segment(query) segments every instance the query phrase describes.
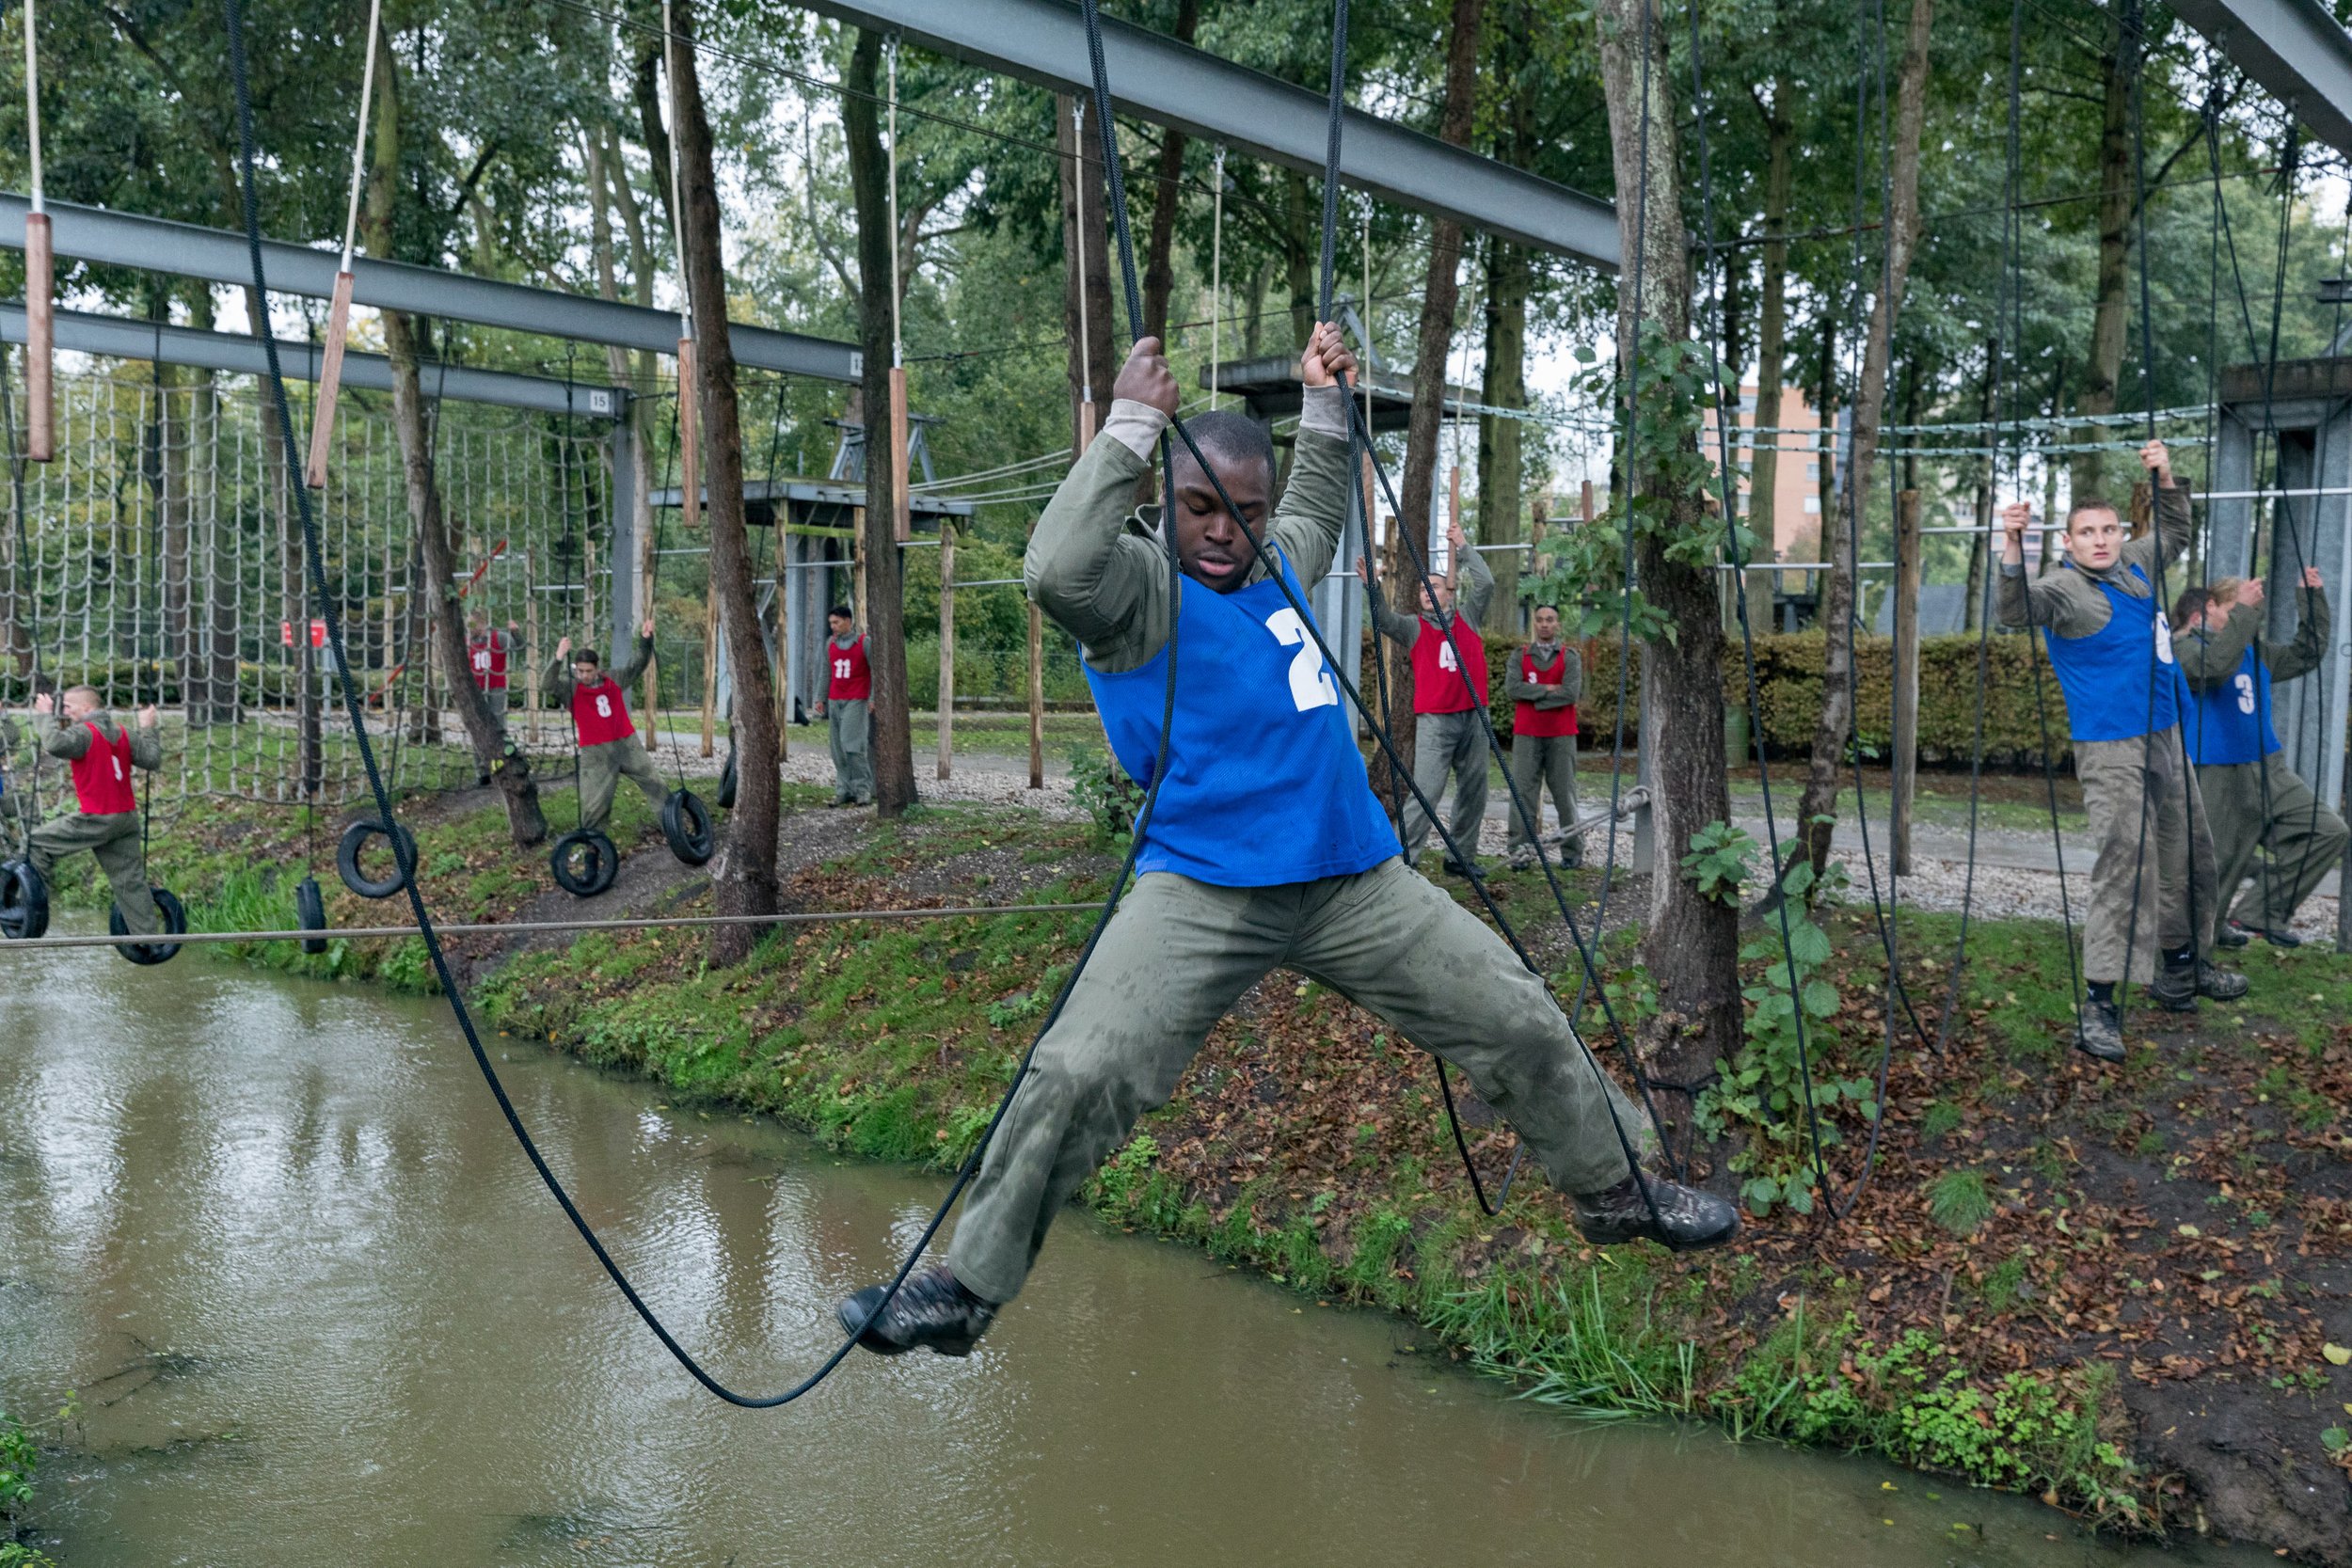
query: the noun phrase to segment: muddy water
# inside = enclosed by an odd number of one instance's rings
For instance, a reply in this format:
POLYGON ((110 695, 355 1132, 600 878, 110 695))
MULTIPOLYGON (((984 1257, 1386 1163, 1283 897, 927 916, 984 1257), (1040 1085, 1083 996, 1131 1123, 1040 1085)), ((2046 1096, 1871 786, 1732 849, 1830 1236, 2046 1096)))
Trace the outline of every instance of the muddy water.
MULTIPOLYGON (((0 1405, 44 1413, 77 1389, 82 1412, 43 1475, 38 1521, 66 1565, 882 1564, 1525 1563, 1860 1565, 2155 1563, 2085 1539, 2052 1512, 1858 1462, 1730 1444, 1702 1428, 1581 1425, 1438 1364, 1401 1321, 1317 1307, 1183 1249, 1103 1232, 1074 1214, 1057 1233, 1037 1283, 970 1361, 861 1359, 789 1411, 747 1413, 715 1403, 671 1365, 602 1279, 519 1158, 441 1007, 255 974, 192 956, 150 972, 102 952, 0 961, 0 1405)), ((514 1041, 500 1041, 516 1099, 590 1214, 682 1337, 741 1386, 776 1386, 829 1348, 831 1301, 878 1275, 938 1191, 934 1180, 842 1163, 776 1128, 663 1105, 656 1094, 514 1041)))

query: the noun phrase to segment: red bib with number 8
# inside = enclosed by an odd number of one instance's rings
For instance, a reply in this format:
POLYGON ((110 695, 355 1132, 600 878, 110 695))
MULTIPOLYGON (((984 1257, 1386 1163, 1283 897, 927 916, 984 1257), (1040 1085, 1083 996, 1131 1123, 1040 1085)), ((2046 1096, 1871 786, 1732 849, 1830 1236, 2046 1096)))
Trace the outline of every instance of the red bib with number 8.
POLYGON ((608 679, 593 686, 575 685, 571 704, 579 742, 582 747, 609 743, 635 735, 620 685, 608 679))

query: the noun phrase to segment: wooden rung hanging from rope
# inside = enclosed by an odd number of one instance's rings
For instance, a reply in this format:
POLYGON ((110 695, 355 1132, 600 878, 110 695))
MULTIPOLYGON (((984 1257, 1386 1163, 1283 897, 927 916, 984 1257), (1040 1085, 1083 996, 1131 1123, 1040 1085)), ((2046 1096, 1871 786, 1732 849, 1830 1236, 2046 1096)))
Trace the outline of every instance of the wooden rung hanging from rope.
POLYGON ((680 506, 685 526, 695 527, 702 522, 698 402, 696 388, 694 345, 691 338, 682 337, 677 344, 678 389, 677 439, 679 444, 680 506))
POLYGON ((53 235, 44 206, 44 183, 39 106, 36 0, 25 0, 24 10, 26 112, 30 182, 30 206, 25 237, 27 341, 26 375, 28 418, 26 454, 32 461, 50 462, 55 454, 53 235))
POLYGON ((352 270, 358 209, 364 171, 380 19, 380 0, 372 0, 364 40, 362 85, 348 195, 346 230, 327 320, 304 481, 312 489, 326 488, 328 455, 332 447, 355 279, 352 270))

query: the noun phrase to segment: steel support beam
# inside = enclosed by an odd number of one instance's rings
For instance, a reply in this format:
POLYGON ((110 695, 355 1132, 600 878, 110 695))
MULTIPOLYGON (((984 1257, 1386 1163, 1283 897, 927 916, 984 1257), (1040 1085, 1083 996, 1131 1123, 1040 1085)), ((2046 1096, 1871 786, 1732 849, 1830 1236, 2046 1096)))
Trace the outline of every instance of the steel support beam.
MULTIPOLYGON (((678 319, 674 312, 479 277, 441 269, 356 257, 353 267, 355 302, 378 309, 453 319, 516 331, 671 355, 677 349, 678 319)), ((52 200, 47 205, 57 256, 236 286, 250 283, 251 270, 246 240, 240 233, 52 200)), ((850 383, 862 380, 862 352, 854 345, 737 323, 729 334, 738 364, 760 370, 850 383)), ((272 292, 323 298, 332 296, 337 262, 335 252, 264 240, 263 258, 272 292)), ((29 204, 24 196, 0 192, 0 246, 22 250, 29 204)))
POLYGON ((2245 72, 2288 107, 2304 124, 2341 153, 2352 158, 2352 37, 2317 0, 2173 0, 2172 9, 2230 56, 2245 72))
MULTIPOLYGON (((195 367, 233 373, 264 374, 267 369, 263 344, 250 337, 61 309, 56 315, 56 342, 58 349, 104 356, 195 367)), ((542 413, 604 419, 617 418, 627 407, 627 393, 612 388, 463 367, 428 364, 421 368, 427 397, 497 405, 542 413)), ((376 354, 346 353, 342 376, 345 387, 382 392, 393 389, 389 360, 376 354)), ((278 341, 280 369, 290 380, 316 381, 321 352, 316 344, 278 341)), ((20 302, 0 302, 0 341, 20 345, 26 341, 25 307, 20 302)))
MULTIPOLYGON (((1536 248, 1613 271, 1619 264, 1617 222, 1612 205, 1360 111, 1346 113, 1341 170, 1343 182, 1402 205, 1536 248)), ((1109 87, 1120 111, 1297 169, 1320 172, 1327 138, 1325 98, 1145 28, 1105 18, 1103 42, 1109 87)), ((807 8, 851 24, 898 33, 911 43, 1060 91, 1089 91, 1092 77, 1080 11, 1063 0, 801 0, 807 8)))

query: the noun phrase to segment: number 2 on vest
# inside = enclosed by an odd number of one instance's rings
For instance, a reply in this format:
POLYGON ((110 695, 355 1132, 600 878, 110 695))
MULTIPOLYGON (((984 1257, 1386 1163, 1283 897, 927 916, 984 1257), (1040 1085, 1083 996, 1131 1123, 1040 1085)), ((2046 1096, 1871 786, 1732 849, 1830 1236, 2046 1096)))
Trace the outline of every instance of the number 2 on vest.
POLYGON ((1285 606, 1269 616, 1264 625, 1279 644, 1299 648, 1287 669, 1290 691, 1295 708, 1302 713, 1322 706, 1338 705, 1339 697, 1334 681, 1310 637, 1298 610, 1285 606))

